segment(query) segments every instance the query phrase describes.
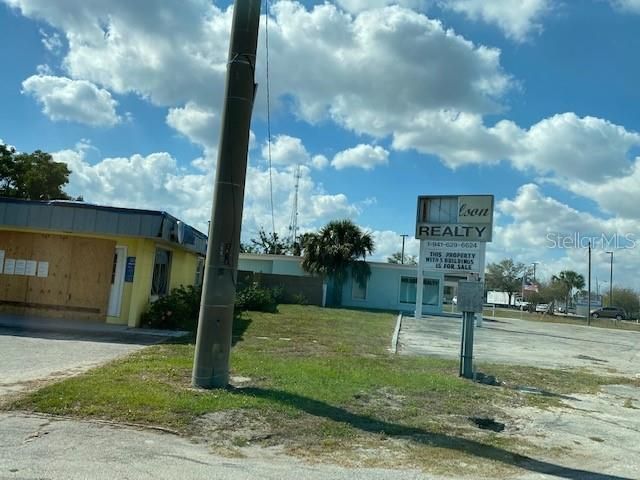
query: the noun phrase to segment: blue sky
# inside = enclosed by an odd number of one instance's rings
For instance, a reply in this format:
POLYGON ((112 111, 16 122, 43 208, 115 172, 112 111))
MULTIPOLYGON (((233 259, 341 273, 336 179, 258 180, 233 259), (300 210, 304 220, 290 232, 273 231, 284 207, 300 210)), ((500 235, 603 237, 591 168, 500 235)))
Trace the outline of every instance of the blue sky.
MULTIPOLYGON (((399 249, 401 233, 413 233, 416 196, 423 194, 490 193, 497 197, 495 240, 488 248, 490 262, 509 256, 525 263, 537 261, 542 276, 567 268, 587 273, 584 249, 549 249, 548 234, 628 235, 639 239, 640 123, 639 0, 585 0, 580 2, 485 0, 338 0, 331 2, 270 1, 272 172, 277 231, 286 235, 291 211, 295 165, 302 164, 299 224, 304 231, 316 228, 333 218, 349 217, 375 234, 379 259, 399 249)), ((73 172, 68 190, 96 203, 166 210, 204 229, 209 214, 230 19, 229 3, 204 0, 162 1, 0 0, 0 54, 6 66, 0 79, 0 99, 7 113, 0 118, 0 139, 24 151, 40 149, 52 152, 57 160, 67 162, 73 172)), ((243 230, 245 240, 271 224, 269 178, 266 156, 266 89, 263 16, 257 75, 260 90, 254 114, 243 230)), ((617 251, 616 279, 637 288, 638 251, 630 248, 617 251)), ((608 276, 607 255, 596 251, 594 274, 608 276)))

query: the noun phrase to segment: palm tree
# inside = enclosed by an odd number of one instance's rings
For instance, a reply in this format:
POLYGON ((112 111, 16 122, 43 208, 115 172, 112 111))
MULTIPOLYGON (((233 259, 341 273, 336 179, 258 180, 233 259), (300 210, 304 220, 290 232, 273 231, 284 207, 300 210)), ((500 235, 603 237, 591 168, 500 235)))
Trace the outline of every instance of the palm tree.
POLYGON ((366 261, 366 256, 372 254, 374 250, 374 244, 371 234, 364 232, 350 220, 338 220, 330 222, 316 233, 307 234, 304 239, 302 268, 309 273, 326 275, 334 282, 334 303, 340 306, 343 286, 350 272, 354 279, 363 287, 371 273, 370 267, 366 261))
POLYGON ((576 289, 580 290, 584 288, 585 284, 585 280, 583 276, 574 271, 561 271, 556 277, 555 274, 552 278, 553 281, 558 281, 563 283, 566 289, 565 299, 566 303, 565 304, 568 309, 569 307, 569 303, 573 290, 576 289))

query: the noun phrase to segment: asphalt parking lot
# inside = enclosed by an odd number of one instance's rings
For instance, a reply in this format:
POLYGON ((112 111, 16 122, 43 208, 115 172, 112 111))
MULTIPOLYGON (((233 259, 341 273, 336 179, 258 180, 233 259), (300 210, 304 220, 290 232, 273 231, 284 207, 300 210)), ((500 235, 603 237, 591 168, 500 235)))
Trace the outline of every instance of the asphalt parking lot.
MULTIPOLYGON (((640 373, 640 332, 504 318, 485 318, 483 326, 475 329, 474 354, 476 363, 503 363, 534 366, 545 368, 583 368, 598 374, 635 376, 640 373)), ((460 352, 461 330, 461 319, 457 317, 426 316, 418 320, 412 317, 404 317, 399 338, 399 353, 413 355, 428 355, 458 359, 460 352)))
POLYGON ((46 330, 35 328, 21 328, 17 326, 0 325, 0 396, 19 392, 36 387, 41 382, 78 374, 101 364, 138 350, 148 345, 162 341, 163 337, 157 336, 125 333, 105 328, 100 331, 64 330, 56 331, 54 327, 46 330))

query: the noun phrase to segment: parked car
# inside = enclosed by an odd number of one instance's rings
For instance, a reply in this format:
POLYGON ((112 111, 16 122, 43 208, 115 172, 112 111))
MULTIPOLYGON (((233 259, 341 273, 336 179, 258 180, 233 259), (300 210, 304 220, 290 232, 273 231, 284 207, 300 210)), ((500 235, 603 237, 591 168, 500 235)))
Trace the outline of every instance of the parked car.
POLYGON ((616 307, 605 307, 594 310, 591 313, 592 318, 614 318, 617 320, 622 320, 626 318, 626 312, 622 308, 616 307))
POLYGON ((548 304, 537 304, 535 308, 535 312, 538 313, 548 313, 550 305, 548 304))
POLYGON ((452 299, 452 303, 453 305, 457 305, 457 296, 454 296, 452 299))

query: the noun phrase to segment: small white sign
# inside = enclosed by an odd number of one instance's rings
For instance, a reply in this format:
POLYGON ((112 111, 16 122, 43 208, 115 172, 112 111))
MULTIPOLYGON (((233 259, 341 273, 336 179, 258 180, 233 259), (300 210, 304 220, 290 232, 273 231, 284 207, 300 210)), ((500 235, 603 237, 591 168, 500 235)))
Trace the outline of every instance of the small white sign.
POLYGON ((4 250, 0 250, 0 274, 2 274, 4 269, 4 264, 5 252, 4 250))
POLYGON ((15 269, 14 274, 17 275, 21 275, 19 276, 25 275, 26 267, 26 260, 22 259, 16 259, 15 264, 15 269))
POLYGON ((36 275, 37 267, 37 261, 29 260, 27 262, 26 260, 25 275, 28 276, 34 276, 36 275))
POLYGON ((15 267, 15 259, 7 258, 4 263, 4 273, 7 275, 14 275, 15 267))
POLYGON ((38 261, 37 272, 37 276, 43 278, 44 278, 48 277, 49 263, 49 262, 44 261, 40 261, 39 263, 38 261))

